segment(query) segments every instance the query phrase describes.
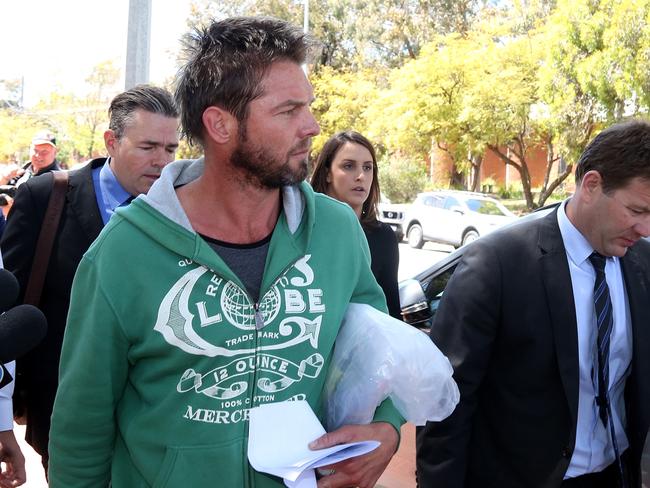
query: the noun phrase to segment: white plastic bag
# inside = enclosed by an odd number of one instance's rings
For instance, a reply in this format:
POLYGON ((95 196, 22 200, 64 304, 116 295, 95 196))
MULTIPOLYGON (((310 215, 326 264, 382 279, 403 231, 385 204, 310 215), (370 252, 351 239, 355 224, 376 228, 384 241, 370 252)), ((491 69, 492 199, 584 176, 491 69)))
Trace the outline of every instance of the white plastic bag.
POLYGON ((448 360, 423 332, 367 305, 352 303, 347 309, 337 339, 325 386, 326 427, 328 432, 347 424, 365 424, 370 422, 378 405, 389 396, 403 417, 414 425, 424 425, 427 420, 438 421, 450 416, 459 400, 459 391, 452 377, 453 370, 448 360))

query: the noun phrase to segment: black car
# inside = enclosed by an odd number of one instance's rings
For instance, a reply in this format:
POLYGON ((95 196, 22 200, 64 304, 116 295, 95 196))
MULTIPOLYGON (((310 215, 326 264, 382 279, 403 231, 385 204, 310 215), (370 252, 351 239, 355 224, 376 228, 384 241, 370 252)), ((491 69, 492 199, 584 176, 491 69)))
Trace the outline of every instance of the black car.
MULTIPOLYGON (((470 242, 451 253, 443 259, 435 263, 427 269, 418 274, 413 278, 402 281, 399 286, 400 300, 403 318, 405 322, 425 330, 429 328, 438 306, 446 285, 467 248, 475 244, 470 242)), ((542 208, 519 219, 503 227, 505 228, 520 224, 524 222, 541 218, 553 211, 558 205, 557 203, 542 208)))

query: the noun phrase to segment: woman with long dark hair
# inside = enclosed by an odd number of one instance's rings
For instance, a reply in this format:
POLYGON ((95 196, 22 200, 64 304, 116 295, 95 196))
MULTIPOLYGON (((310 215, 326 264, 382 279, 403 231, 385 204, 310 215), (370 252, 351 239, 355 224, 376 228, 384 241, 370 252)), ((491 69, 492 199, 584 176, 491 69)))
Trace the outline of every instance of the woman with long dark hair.
POLYGON ((371 265, 374 276, 385 294, 390 315, 401 320, 397 280, 399 260, 398 244, 394 233, 390 226, 377 220, 377 206, 380 196, 380 192, 375 150, 370 141, 358 132, 352 131, 338 132, 326 142, 317 158, 311 180, 311 184, 315 191, 326 194, 349 205, 356 213, 368 240, 372 261, 371 265))

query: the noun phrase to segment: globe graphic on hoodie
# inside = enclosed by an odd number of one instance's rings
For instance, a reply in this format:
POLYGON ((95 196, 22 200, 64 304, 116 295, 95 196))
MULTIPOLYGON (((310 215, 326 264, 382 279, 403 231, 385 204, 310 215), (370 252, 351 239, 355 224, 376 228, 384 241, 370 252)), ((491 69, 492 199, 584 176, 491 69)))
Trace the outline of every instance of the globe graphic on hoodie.
MULTIPOLYGON (((221 297, 221 305, 225 318, 232 324, 241 329, 255 329, 255 308, 248 295, 236 284, 232 282, 228 282, 224 287, 221 297)), ((265 325, 269 323, 277 316, 280 306, 280 293, 275 285, 263 297, 259 305, 259 310, 261 314, 265 325)))

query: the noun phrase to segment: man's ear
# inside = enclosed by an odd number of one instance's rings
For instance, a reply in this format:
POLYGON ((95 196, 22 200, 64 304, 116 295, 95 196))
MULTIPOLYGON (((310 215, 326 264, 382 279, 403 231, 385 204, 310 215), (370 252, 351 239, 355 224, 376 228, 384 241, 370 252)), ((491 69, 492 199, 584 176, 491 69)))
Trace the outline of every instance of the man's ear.
POLYGON ((119 142, 118 138, 116 136, 114 130, 109 129, 104 132, 104 136, 105 146, 109 155, 113 158, 117 150, 117 146, 119 142))
POLYGON ((203 111, 202 119, 206 136, 219 144, 224 144, 230 142, 237 135, 238 123, 235 117, 229 112, 216 106, 210 106, 203 111))
POLYGON ((585 196, 590 199, 602 193, 602 177, 598 171, 594 170, 589 170, 583 177, 581 183, 581 187, 585 196))

